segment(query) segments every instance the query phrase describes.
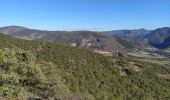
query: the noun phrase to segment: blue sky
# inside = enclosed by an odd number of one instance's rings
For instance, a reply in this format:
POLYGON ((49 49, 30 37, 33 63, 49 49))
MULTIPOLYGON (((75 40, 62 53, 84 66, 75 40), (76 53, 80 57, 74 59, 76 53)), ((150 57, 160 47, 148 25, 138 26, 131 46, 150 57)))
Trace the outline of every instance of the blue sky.
POLYGON ((82 30, 104 30, 127 29, 134 29, 141 28, 152 29, 160 27, 166 27, 170 26, 170 0, 0 0, 0 27, 5 26, 14 25, 25 26, 31 28, 35 28, 47 30, 75 30, 73 29, 82 30))

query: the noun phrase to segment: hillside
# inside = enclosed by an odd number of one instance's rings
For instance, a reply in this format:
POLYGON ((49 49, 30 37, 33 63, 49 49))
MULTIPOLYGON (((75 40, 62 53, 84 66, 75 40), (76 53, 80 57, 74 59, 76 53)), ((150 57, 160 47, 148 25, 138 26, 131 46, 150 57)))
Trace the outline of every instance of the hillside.
POLYGON ((87 31, 49 31, 30 29, 18 26, 7 26, 9 27, 4 27, 0 28, 0 32, 6 34, 19 38, 29 40, 38 40, 49 41, 58 43, 62 44, 73 45, 79 47, 83 47, 94 50, 100 50, 112 52, 116 52, 119 51, 119 52, 128 50, 129 49, 138 49, 143 47, 141 42, 135 41, 135 39, 128 37, 127 38, 119 36, 111 36, 108 34, 103 32, 87 31), (126 43, 127 42, 128 42, 130 41, 132 46, 127 48, 126 43), (120 39, 125 41, 120 43, 120 39))
MULTIPOLYGON (((168 27, 162 27, 164 28, 160 28, 153 30, 147 30, 143 29, 131 30, 119 30, 109 31, 105 32, 111 35, 114 35, 122 37, 128 37, 132 38, 137 41, 140 42, 145 42, 142 44, 146 44, 145 43, 149 45, 157 48, 162 49, 166 48, 170 46, 170 28, 168 27)), ((132 44, 136 42, 131 42, 132 44)))
POLYGON ((38 99, 42 99, 73 100, 110 100, 114 99, 118 100, 141 99, 149 100, 154 99, 170 99, 170 79, 162 76, 170 75, 170 68, 167 66, 141 62, 139 61, 134 61, 129 58, 121 57, 106 57, 100 54, 94 53, 88 50, 84 49, 50 43, 37 41, 30 41, 18 39, 13 38, 9 36, 0 34, 0 40, 1 56, 1 69, 0 77, 5 81, 1 81, 0 88, 0 95, 2 99, 9 98, 7 99, 14 98, 22 100, 22 98, 38 99), (13 76, 16 82, 10 82, 13 76), (35 74, 23 74, 26 73, 30 73, 30 71, 35 74), (17 80, 23 80, 21 79, 27 80, 23 82, 17 80), (29 94, 26 97, 23 93, 29 94), (8 76, 8 81, 4 76, 8 76))
POLYGON ((166 48, 170 46, 170 28, 168 27, 163 27, 165 28, 160 28, 153 31, 149 34, 145 36, 145 40, 151 45, 158 48, 166 48))

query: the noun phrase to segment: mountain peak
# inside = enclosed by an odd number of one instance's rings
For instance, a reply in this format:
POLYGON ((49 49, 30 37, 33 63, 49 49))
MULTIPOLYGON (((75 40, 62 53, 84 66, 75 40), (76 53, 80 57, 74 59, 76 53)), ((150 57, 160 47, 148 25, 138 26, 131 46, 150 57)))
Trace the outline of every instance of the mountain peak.
POLYGON ((10 26, 2 27, 1 26, 0 31, 5 34, 10 34, 12 32, 16 32, 28 29, 28 28, 14 25, 10 26))

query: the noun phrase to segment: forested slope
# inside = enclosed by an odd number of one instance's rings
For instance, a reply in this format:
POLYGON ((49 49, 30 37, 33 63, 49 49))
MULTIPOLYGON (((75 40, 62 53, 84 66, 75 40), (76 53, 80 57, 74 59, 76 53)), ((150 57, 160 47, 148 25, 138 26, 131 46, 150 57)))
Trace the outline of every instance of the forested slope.
POLYGON ((89 50, 71 47, 70 46, 58 45, 54 43, 49 43, 38 41, 29 41, 17 39, 4 35, 0 35, 0 56, 1 60, 0 67, 0 77, 2 81, 0 83, 0 94, 2 99, 10 98, 23 99, 33 99, 37 98, 42 99, 71 100, 136 100, 150 100, 154 99, 161 100, 159 99, 166 100, 170 99, 170 79, 166 77, 162 77, 170 74, 170 70, 169 66, 162 66, 154 64, 149 63, 145 63, 133 61, 127 57, 106 57, 102 55, 89 51, 89 50), (15 79, 15 82, 10 80, 15 79))

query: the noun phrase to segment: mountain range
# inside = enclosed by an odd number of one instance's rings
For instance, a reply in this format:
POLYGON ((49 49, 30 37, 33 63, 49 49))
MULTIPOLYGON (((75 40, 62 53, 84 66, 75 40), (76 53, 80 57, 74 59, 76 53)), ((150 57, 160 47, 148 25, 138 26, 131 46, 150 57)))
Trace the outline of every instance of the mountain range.
POLYGON ((170 44, 170 28, 168 27, 160 28, 153 30, 140 29, 132 30, 121 30, 105 31, 101 32, 93 31, 49 31, 43 30, 31 29, 19 26, 9 26, 5 27, 1 27, 0 29, 0 33, 6 34, 19 38, 29 40, 40 40, 54 42, 69 45, 80 47, 84 47, 90 49, 96 50, 100 50, 112 52, 115 52, 120 51, 118 52, 136 49, 141 49, 152 46, 152 47, 161 48, 167 48, 170 44))

